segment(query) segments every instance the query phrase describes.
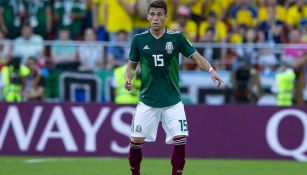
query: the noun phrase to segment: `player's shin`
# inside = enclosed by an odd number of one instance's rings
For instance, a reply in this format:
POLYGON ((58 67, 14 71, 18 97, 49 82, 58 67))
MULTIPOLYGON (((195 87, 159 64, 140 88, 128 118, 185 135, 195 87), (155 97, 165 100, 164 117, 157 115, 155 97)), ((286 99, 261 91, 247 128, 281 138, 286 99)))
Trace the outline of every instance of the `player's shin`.
POLYGON ((172 175, 181 175, 183 171, 185 163, 185 147, 187 140, 187 138, 185 137, 181 137, 177 138, 174 138, 173 141, 174 146, 173 150, 172 159, 171 157, 172 169, 172 175))
POLYGON ((140 166, 142 159, 142 147, 143 143, 135 143, 131 142, 130 144, 129 159, 130 166, 132 174, 133 175, 140 175, 140 166))

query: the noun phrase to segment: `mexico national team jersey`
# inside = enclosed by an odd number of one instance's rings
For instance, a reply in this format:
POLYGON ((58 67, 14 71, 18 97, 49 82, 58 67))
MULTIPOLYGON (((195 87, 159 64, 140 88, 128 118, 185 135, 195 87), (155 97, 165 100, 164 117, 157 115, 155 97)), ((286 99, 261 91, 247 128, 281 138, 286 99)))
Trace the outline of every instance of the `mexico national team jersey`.
POLYGON ((186 57, 190 57, 197 51, 192 45, 180 32, 176 32, 171 30, 166 30, 163 36, 159 38, 155 38, 149 30, 137 35, 136 34, 132 42, 130 55, 129 56, 129 60, 133 62, 140 63, 141 69, 142 81, 140 93, 140 101, 149 106, 158 108, 162 107, 166 107, 174 105, 181 101, 179 85, 179 53, 181 53, 186 57))

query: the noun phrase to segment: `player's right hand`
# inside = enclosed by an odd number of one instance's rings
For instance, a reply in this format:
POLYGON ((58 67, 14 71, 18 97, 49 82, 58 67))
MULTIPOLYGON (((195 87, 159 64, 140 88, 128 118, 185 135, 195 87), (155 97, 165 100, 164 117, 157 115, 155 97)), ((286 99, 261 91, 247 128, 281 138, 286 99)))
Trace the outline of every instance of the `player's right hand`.
POLYGON ((128 91, 130 91, 132 88, 131 80, 125 80, 125 89, 128 91))

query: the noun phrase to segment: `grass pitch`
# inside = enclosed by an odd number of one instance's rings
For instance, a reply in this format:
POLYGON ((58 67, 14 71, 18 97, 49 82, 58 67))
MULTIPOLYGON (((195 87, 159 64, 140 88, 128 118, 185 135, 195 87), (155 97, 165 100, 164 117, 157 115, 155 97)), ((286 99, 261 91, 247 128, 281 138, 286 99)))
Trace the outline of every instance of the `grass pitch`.
MULTIPOLYGON (((130 172, 127 159, 125 158, 56 158, 34 157, 14 157, 0 156, 0 175, 130 175, 130 172)), ((307 163, 291 161, 263 160, 232 160, 192 159, 187 159, 184 175, 307 175, 307 163)), ((170 160, 166 159, 156 159, 144 158, 142 164, 142 175, 171 175, 171 169, 170 160)))

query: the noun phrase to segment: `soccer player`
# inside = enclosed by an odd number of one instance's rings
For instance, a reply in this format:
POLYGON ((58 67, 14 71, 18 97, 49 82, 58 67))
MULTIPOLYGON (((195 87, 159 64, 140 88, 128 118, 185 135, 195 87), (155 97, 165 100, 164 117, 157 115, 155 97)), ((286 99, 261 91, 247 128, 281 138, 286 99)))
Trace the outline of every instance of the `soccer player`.
POLYGON ((179 86, 179 53, 182 53, 185 57, 193 59, 201 68, 210 72, 212 78, 218 87, 224 82, 221 79, 205 58, 201 56, 187 39, 179 32, 165 29, 164 21, 167 19, 167 5, 163 0, 158 0, 151 3, 148 8, 148 14, 147 18, 150 23, 150 29, 140 34, 135 35, 132 41, 128 65, 126 69, 125 87, 129 92, 133 87, 131 83, 137 64, 140 63, 141 71, 141 80, 140 101, 136 108, 136 113, 132 122, 131 142, 130 144, 129 159, 132 175, 140 175, 140 166, 142 159, 142 146, 145 141, 150 142, 155 141, 158 127, 160 120, 166 133, 166 144, 174 144, 173 153, 171 158, 172 168, 172 175, 181 175, 185 164, 185 145, 187 141, 188 131, 188 125, 185 114, 184 107, 181 101, 179 86))

